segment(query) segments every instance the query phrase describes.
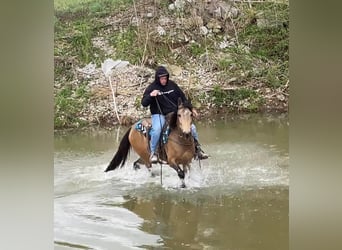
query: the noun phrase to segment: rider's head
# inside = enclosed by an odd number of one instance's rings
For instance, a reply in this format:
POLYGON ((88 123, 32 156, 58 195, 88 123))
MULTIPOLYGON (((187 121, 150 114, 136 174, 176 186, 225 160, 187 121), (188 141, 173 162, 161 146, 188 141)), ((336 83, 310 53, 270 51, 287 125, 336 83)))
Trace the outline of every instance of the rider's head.
POLYGON ((168 83, 169 77, 169 73, 166 69, 165 67, 161 66, 160 66, 156 69, 155 80, 156 82, 164 86, 168 83))

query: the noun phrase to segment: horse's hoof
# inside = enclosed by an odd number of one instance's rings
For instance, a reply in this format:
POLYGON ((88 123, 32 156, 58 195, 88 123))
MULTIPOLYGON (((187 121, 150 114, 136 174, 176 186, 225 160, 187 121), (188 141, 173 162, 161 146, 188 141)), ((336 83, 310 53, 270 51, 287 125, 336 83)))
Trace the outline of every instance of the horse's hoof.
POLYGON ((139 170, 140 168, 141 167, 137 164, 134 164, 133 167, 134 170, 139 170))
POLYGON ((180 179, 184 179, 185 175, 184 171, 179 168, 177 170, 178 175, 180 179))
POLYGON ((181 186, 181 188, 186 188, 186 187, 185 183, 182 183, 181 186))
POLYGON ((185 176, 184 172, 180 172, 182 173, 178 173, 178 177, 182 180, 184 180, 185 176))

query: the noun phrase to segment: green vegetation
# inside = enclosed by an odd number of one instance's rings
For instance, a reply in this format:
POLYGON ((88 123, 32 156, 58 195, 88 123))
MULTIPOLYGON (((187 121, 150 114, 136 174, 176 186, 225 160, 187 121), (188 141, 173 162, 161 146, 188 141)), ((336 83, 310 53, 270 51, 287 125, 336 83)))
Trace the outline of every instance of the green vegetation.
POLYGON ((191 55, 194 55, 192 56, 197 57, 205 53, 206 51, 204 46, 200 44, 196 43, 194 43, 190 45, 190 51, 191 55))
POLYGON ((255 112, 259 110, 264 101, 262 97, 255 91, 251 89, 245 88, 233 89, 229 90, 225 90, 218 85, 215 85, 213 89, 209 94, 208 101, 212 103, 218 107, 229 106, 231 110, 242 110, 250 112, 255 112))
POLYGON ((134 64, 139 64, 141 59, 143 55, 143 47, 138 44, 142 44, 140 38, 138 38, 138 33, 137 28, 131 25, 126 28, 124 28, 121 32, 117 33, 114 33, 111 37, 111 44, 116 50, 116 57, 119 58, 124 58, 124 59, 129 61, 134 64))
POLYGON ((80 84, 75 82, 77 79, 75 68, 84 66, 91 62, 95 63, 98 67, 105 58, 104 52, 99 48, 94 46, 92 39, 96 38, 104 25, 100 19, 112 13, 118 12, 130 5, 133 1, 129 0, 55 0, 55 41, 54 54, 55 58, 54 62, 55 84, 55 105, 54 120, 55 128, 76 127, 82 126, 86 123, 78 118, 80 113, 89 100, 90 95, 86 81, 80 84))
POLYGON ((82 84, 75 88, 70 85, 67 85, 58 91, 55 95, 55 118, 54 120, 55 128, 76 127, 83 125, 84 121, 81 121, 78 117, 79 112, 80 112, 87 102, 89 98, 89 94, 86 87, 86 84, 82 84))
POLYGON ((119 10, 128 6, 132 3, 132 0, 95 0, 97 1, 91 0, 54 0, 54 7, 58 14, 63 14, 70 13, 77 14, 77 12, 86 12, 91 14, 102 15, 107 14, 114 10, 119 10))
POLYGON ((262 60, 258 62, 256 73, 252 75, 256 80, 265 82, 269 87, 276 88, 286 83, 288 79, 289 43, 289 32, 288 28, 289 24, 289 8, 288 4, 270 3, 263 3, 265 4, 255 5, 255 8, 246 10, 245 20, 249 20, 249 24, 244 27, 239 33, 240 40, 250 48, 250 53, 253 58, 262 60))
MULTIPOLYGON (((234 111, 242 111, 257 112, 265 102, 257 88, 263 87, 275 90, 282 87, 288 83, 289 75, 288 69, 289 53, 289 6, 288 1, 256 3, 234 3, 240 13, 236 18, 219 18, 212 22, 213 16, 201 1, 196 4, 186 2, 184 10, 172 11, 168 9, 169 1, 157 1, 143 2, 127 0, 55 0, 55 47, 54 51, 55 61, 55 127, 76 126, 83 124, 77 118, 89 97, 87 83, 78 84, 77 68, 83 67, 91 62, 95 63, 97 67, 107 58, 126 60, 133 64, 153 67, 159 64, 187 65, 190 69, 189 63, 202 67, 209 71, 217 73, 216 85, 210 90, 190 93, 192 100, 200 106, 206 106, 209 102, 211 107, 227 107, 234 111), (205 35, 199 33, 199 25, 208 25, 208 21, 221 27, 205 35), (166 29, 165 35, 159 35, 156 27, 159 26, 160 17, 165 17, 172 21, 162 26, 166 29), (219 45, 224 41, 229 44, 223 48, 219 45), (152 13, 151 8, 156 15, 151 17, 146 16, 152 13), (200 18, 201 24, 196 23, 200 18)), ((140 102, 136 101, 137 107, 140 102)))

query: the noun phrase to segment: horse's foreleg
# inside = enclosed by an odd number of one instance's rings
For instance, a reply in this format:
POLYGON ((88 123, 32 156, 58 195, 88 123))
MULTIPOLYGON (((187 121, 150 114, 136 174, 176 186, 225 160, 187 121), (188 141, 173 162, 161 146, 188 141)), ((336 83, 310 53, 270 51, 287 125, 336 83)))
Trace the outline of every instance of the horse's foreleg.
POLYGON ((134 171, 135 170, 141 169, 140 168, 140 164, 144 164, 143 160, 140 158, 136 160, 133 164, 134 171))
POLYGON ((189 172, 189 166, 187 165, 183 165, 184 176, 185 175, 189 172))
POLYGON ((137 159, 133 164, 134 171, 135 170, 139 170, 140 168, 140 164, 142 164, 146 166, 149 172, 150 172, 152 177, 155 177, 155 175, 152 171, 152 165, 150 164, 145 164, 144 160, 141 158, 137 159))
POLYGON ((184 179, 185 175, 184 171, 178 166, 179 165, 174 164, 169 165, 174 169, 175 169, 178 175, 181 180, 182 184, 181 185, 182 188, 185 188, 186 187, 184 179))

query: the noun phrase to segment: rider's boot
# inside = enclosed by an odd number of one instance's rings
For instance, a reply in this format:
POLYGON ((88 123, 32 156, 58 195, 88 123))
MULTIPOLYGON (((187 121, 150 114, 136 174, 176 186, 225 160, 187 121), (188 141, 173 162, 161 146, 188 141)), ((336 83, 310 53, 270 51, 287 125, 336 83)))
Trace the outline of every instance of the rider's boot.
POLYGON ((208 155, 204 153, 204 151, 202 150, 200 145, 198 141, 196 139, 194 140, 195 144, 195 158, 199 159, 200 160, 207 159, 208 157, 208 155))
POLYGON ((151 151, 150 158, 150 162, 153 163, 157 163, 158 161, 158 157, 156 153, 152 152, 151 151))

